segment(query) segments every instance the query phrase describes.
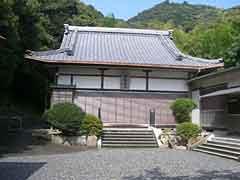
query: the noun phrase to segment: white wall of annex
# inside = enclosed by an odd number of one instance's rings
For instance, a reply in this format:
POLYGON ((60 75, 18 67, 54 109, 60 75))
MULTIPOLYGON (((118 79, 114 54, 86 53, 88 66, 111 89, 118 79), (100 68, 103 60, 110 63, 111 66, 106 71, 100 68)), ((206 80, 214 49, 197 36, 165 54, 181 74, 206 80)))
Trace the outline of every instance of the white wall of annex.
POLYGON ((192 111, 192 122, 198 125, 201 125, 201 118, 200 113, 201 115, 200 108, 200 91, 198 90, 194 90, 196 91, 192 91, 192 100, 196 103, 197 107, 192 111))

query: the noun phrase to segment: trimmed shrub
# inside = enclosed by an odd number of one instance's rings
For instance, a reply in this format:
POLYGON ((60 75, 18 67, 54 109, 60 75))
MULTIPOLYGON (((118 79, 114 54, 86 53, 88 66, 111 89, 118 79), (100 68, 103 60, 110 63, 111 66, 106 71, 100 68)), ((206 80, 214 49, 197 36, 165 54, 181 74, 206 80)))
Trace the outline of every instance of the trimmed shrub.
POLYGON ((171 106, 171 108, 173 112, 176 119, 177 123, 190 122, 191 120, 190 112, 191 114, 192 110, 198 106, 193 102, 193 100, 186 98, 180 98, 182 99, 177 99, 171 106))
POLYGON ((81 129, 83 133, 84 134, 88 136, 90 136, 94 135, 98 137, 100 137, 102 133, 103 125, 100 119, 95 116, 90 114, 86 114, 82 123, 81 129))
POLYGON ((81 108, 74 104, 68 103, 60 103, 53 106, 53 107, 44 114, 44 116, 49 124, 55 128, 61 130, 63 134, 68 135, 76 135, 79 133, 80 133, 82 122, 84 118, 85 114, 81 109, 81 108))
POLYGON ((184 122, 186 123, 179 124, 176 129, 176 132, 177 136, 180 136, 185 144, 186 145, 191 138, 195 138, 198 137, 199 133, 201 133, 201 130, 199 126, 195 124, 188 122, 184 122))

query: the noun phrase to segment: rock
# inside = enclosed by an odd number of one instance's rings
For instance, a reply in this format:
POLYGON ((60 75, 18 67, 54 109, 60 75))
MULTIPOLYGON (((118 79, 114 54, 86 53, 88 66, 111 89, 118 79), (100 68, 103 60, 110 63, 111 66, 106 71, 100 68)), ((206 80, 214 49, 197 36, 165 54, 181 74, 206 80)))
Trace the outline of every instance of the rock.
POLYGON ((51 139, 52 143, 57 144, 63 144, 64 143, 64 139, 59 135, 51 135, 51 139))
POLYGON ((177 145, 177 141, 175 136, 171 136, 168 142, 169 148, 174 149, 175 149, 176 145, 177 145))
POLYGON ((76 141, 77 145, 86 145, 87 144, 86 140, 86 136, 79 136, 81 137, 77 137, 76 141))
POLYGON ((62 144, 65 146, 71 146, 71 143, 67 140, 62 144))
POLYGON ((185 146, 176 146, 176 149, 179 150, 187 150, 187 147, 185 146))
POLYGON ((86 145, 86 136, 76 136, 72 137, 69 137, 68 140, 72 145, 86 145))
POLYGON ((97 137, 95 136, 88 136, 87 141, 87 146, 90 147, 97 147, 97 137))
POLYGON ((52 135, 52 139, 51 137, 52 143, 57 144, 68 146, 76 146, 80 145, 81 146, 85 146, 87 144, 86 140, 86 136, 70 136, 56 135, 52 135))

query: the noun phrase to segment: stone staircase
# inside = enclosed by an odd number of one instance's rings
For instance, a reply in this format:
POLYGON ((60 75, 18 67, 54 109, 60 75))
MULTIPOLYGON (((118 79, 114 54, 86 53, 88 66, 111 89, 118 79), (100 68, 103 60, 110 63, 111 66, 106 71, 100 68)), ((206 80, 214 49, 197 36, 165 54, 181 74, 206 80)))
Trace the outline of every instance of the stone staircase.
POLYGON ((215 137, 210 140, 207 141, 207 143, 201 145, 193 149, 193 151, 196 151, 209 154, 218 156, 231 159, 238 160, 239 162, 240 158, 240 139, 227 138, 223 137, 215 137))
POLYGON ((109 129, 105 128, 103 131, 102 142, 102 147, 117 148, 134 148, 138 147, 139 148, 154 148, 158 147, 157 141, 154 134, 152 130, 145 128, 140 129, 134 128, 130 129, 122 128, 113 128, 109 129))

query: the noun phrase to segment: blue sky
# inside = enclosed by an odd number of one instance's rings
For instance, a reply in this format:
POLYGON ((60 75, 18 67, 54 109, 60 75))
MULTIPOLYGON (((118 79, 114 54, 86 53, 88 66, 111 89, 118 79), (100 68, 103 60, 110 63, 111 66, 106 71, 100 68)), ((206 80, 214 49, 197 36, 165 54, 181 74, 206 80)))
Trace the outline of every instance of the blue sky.
MULTIPOLYGON (((112 13, 118 18, 127 19, 134 16, 138 13, 155 5, 163 1, 164 0, 81 0, 81 1, 92 5, 106 15, 112 13)), ((220 8, 227 8, 232 7, 238 5, 240 5, 240 0, 188 0, 189 3, 196 4, 204 4, 216 6, 220 8)), ((174 2, 182 2, 185 0, 176 0, 174 2)), ((172 2, 174 1, 172 0, 170 1, 172 2)))

